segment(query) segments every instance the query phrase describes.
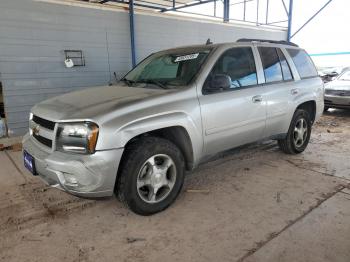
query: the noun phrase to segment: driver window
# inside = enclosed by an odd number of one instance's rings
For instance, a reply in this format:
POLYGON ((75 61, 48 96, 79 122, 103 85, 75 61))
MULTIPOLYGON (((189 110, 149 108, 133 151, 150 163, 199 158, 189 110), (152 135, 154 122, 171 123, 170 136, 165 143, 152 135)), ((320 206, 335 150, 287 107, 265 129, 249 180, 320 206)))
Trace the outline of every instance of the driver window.
POLYGON ((257 75, 256 71, 255 62, 252 50, 250 47, 238 47, 225 51, 224 53, 219 59, 214 66, 210 74, 209 78, 217 74, 223 74, 228 75, 231 79, 231 89, 232 89, 257 85, 257 75))

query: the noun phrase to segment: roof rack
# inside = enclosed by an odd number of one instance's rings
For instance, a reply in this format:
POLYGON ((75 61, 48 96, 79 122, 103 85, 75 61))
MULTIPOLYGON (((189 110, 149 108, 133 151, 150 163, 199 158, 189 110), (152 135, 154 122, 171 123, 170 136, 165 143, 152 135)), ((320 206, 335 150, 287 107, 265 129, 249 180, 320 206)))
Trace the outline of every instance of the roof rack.
POLYGON ((275 40, 259 39, 252 39, 246 38, 242 38, 240 39, 239 39, 235 42, 262 42, 278 44, 288 45, 292 46, 299 47, 297 44, 290 42, 282 40, 275 40))

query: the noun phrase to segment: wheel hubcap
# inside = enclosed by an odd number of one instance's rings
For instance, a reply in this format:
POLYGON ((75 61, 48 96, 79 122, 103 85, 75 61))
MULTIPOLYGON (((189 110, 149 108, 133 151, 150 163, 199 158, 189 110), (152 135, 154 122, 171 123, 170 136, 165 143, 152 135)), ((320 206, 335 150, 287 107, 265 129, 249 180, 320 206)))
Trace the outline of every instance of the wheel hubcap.
POLYGON ((294 133, 293 131, 294 145, 297 147, 301 147, 304 143, 306 141, 308 128, 307 129, 307 124, 305 119, 302 118, 298 120, 295 126, 294 133))
POLYGON ((137 179, 137 191, 139 195, 142 200, 148 203, 157 203, 165 199, 169 194, 172 190, 175 184, 176 178, 176 168, 174 163, 170 156, 163 154, 159 154, 151 157, 143 164, 139 172, 137 179))

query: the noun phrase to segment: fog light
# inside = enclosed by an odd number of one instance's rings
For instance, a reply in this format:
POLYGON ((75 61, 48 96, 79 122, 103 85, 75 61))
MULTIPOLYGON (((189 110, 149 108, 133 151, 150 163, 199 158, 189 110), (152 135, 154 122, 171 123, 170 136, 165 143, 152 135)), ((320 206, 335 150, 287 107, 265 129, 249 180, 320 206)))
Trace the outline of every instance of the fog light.
POLYGON ((76 187, 78 186, 78 181, 76 177, 72 175, 67 173, 63 173, 63 175, 65 179, 65 186, 76 187))

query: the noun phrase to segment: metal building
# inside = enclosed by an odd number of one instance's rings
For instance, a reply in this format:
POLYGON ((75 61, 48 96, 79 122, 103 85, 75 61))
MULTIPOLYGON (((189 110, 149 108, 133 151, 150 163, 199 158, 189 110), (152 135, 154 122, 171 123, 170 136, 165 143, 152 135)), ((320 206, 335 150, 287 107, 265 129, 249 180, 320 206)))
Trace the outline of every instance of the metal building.
POLYGON ((36 103, 56 95, 91 86, 104 85, 114 82, 131 69, 133 65, 151 53, 158 50, 182 45, 203 43, 209 38, 214 42, 231 42, 241 38, 261 38, 279 40, 289 39, 290 35, 291 14, 285 2, 281 1, 285 14, 285 19, 280 21, 268 21, 269 0, 257 0, 231 1, 227 0, 221 1, 206 0, 191 2, 184 0, 121 1, 117 0, 84 1, 72 0, 13 0, 0 2, 0 79, 9 137, 23 135, 27 130, 28 114, 31 107, 36 103), (202 15, 194 17, 174 15, 174 11, 181 12, 201 4, 211 4, 214 10, 213 15, 202 15), (256 1, 253 22, 247 18, 248 2, 256 1), (229 18, 230 10, 241 7, 241 19, 229 18), (64 62, 68 57, 76 60, 75 67, 67 68, 64 62), (222 14, 216 10, 221 3, 223 7, 222 14))

